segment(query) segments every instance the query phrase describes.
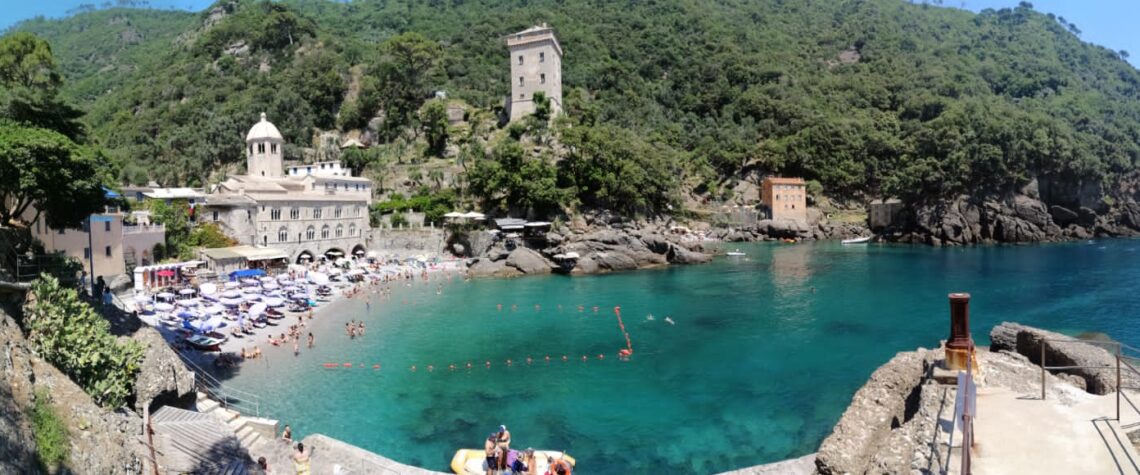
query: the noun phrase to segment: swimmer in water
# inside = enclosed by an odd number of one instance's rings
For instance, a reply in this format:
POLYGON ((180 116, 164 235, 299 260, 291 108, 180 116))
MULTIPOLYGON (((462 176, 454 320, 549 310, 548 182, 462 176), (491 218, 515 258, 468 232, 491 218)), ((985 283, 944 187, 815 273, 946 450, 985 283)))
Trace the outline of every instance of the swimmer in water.
POLYGON ((674 325, 675 323, 671 318, 667 316, 664 320, 665 322, 671 325, 674 325))
POLYGON ((651 313, 647 315, 646 320, 649 321, 654 321, 655 319, 655 318, 651 313))

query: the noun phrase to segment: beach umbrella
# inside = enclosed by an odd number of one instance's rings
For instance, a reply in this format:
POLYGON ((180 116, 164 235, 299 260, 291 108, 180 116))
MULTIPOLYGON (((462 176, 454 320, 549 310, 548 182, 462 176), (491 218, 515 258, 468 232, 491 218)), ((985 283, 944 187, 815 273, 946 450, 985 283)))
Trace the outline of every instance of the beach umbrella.
POLYGON ((270 282, 270 283, 263 284, 262 288, 268 290, 278 289, 279 285, 275 283, 270 282))
POLYGON ((279 307, 284 305, 284 299, 277 297, 272 297, 265 299, 264 303, 270 307, 279 307))
POLYGON ((223 298, 220 302, 224 305, 228 307, 236 307, 240 305, 243 301, 239 298, 223 298))
POLYGON ((240 283, 231 281, 224 283, 224 288, 229 289, 234 289, 240 287, 240 283))
POLYGON ((203 326, 203 327, 207 329, 206 331, 211 331, 225 325, 224 319, 220 316, 214 316, 207 320, 203 326))
POLYGON ((224 312, 225 309, 221 306, 215 304, 210 306, 204 307, 200 310, 203 314, 207 315, 211 315, 220 313, 224 312))
POLYGON ((275 279, 273 277, 267 276, 263 276, 259 278, 260 281, 264 283, 265 282, 271 282, 275 279))
POLYGON ((261 299, 261 295, 259 294, 254 294, 250 293, 252 294, 246 294, 243 296, 243 300, 248 301, 256 301, 261 299))
POLYGON ((251 317, 255 317, 265 312, 267 305, 266 303, 258 303, 251 306, 248 313, 251 317))
POLYGON ((194 313, 187 311, 181 311, 179 312, 178 312, 177 316, 181 318, 194 318, 198 316, 194 313))
POLYGON ((242 280, 241 278, 241 283, 245 285, 258 285, 259 283, 260 282, 256 279, 250 278, 243 278, 242 280))
POLYGON ((172 299, 176 296, 172 293, 168 292, 164 292, 157 294, 158 298, 166 300, 172 299))
POLYGON ((136 294, 134 298, 135 301, 139 303, 147 303, 151 301, 151 298, 144 294, 136 294))
POLYGON ((182 289, 177 292, 181 295, 191 295, 195 293, 195 290, 190 288, 184 288, 186 289, 182 289))
POLYGON ((285 278, 287 279, 282 279, 278 281, 279 285, 286 286, 294 285, 295 283, 293 280, 289 279, 285 278))
POLYGON ((318 272, 309 272, 308 278, 312 283, 319 284, 327 284, 329 280, 328 275, 318 272))
POLYGON ((289 285, 289 286, 283 288, 286 292, 292 292, 300 290, 300 288, 294 285, 289 285))
POLYGON ((182 299, 177 301, 177 305, 186 307, 193 306, 197 306, 199 303, 197 299, 182 299))
POLYGON ((156 272, 156 275, 160 277, 172 277, 175 275, 175 271, 170 269, 165 269, 156 272))
POLYGON ((174 309, 174 307, 172 304, 165 302, 160 302, 155 304, 155 309, 161 311, 168 312, 174 309))
POLYGON ((214 294, 217 290, 217 286, 212 283, 204 283, 199 286, 199 293, 205 296, 214 294))
POLYGON ((241 293, 235 290, 228 290, 222 294, 222 297, 227 298, 239 298, 241 297, 241 293))

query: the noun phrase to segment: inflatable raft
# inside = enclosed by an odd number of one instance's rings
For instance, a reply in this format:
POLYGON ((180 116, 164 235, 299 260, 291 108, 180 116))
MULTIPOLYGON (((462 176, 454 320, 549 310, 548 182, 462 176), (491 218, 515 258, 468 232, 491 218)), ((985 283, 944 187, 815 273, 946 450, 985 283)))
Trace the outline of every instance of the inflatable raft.
MULTIPOLYGON (((450 466, 457 475, 486 475, 486 458, 484 449, 459 449, 454 456, 450 466)), ((564 452, 558 451, 535 450, 535 467, 531 467, 530 473, 539 474, 545 474, 548 469, 547 457, 568 461, 571 467, 575 467, 576 463, 575 459, 564 452)))

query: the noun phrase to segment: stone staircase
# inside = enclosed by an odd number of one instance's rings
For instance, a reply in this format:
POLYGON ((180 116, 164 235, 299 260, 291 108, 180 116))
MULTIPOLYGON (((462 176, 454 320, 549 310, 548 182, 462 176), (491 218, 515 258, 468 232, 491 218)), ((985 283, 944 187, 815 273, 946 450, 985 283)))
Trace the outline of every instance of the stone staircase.
POLYGON ((253 454, 253 449, 265 440, 273 440, 277 430, 277 421, 258 417, 243 416, 240 412, 223 407, 221 403, 210 398, 206 393, 198 392, 195 405, 198 412, 211 415, 231 429, 243 448, 253 454))

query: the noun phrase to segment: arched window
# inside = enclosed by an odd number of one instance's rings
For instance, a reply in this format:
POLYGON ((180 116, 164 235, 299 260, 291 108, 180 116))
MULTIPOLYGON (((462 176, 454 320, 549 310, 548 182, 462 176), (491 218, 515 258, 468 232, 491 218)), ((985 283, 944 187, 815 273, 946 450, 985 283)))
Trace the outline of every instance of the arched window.
POLYGON ((313 240, 315 236, 315 229, 313 226, 309 226, 306 230, 305 235, 306 240, 313 240))
POLYGON ((357 233, 356 226, 354 223, 349 225, 349 236, 352 237, 356 236, 357 233))
POLYGON ((287 228, 283 227, 282 226, 279 230, 278 235, 278 242, 287 242, 288 238, 288 232, 287 228))
POLYGON ((273 208, 270 212, 271 216, 271 220, 280 220, 281 218, 281 210, 278 208, 273 208))
POLYGON ((343 225, 338 224, 336 228, 336 237, 339 238, 343 237, 343 225))
POLYGON ((342 207, 338 205, 338 206, 335 207, 334 213, 334 217, 339 219, 342 215, 342 207))
POLYGON ((322 216, 322 208, 320 207, 315 207, 313 210, 313 218, 316 219, 320 219, 322 216))
POLYGON ((321 239, 328 239, 329 235, 330 229, 328 225, 324 225, 321 229, 321 239))
POLYGON ((295 220, 299 219, 300 213, 300 209, 296 207, 292 207, 290 211, 290 219, 295 220))

